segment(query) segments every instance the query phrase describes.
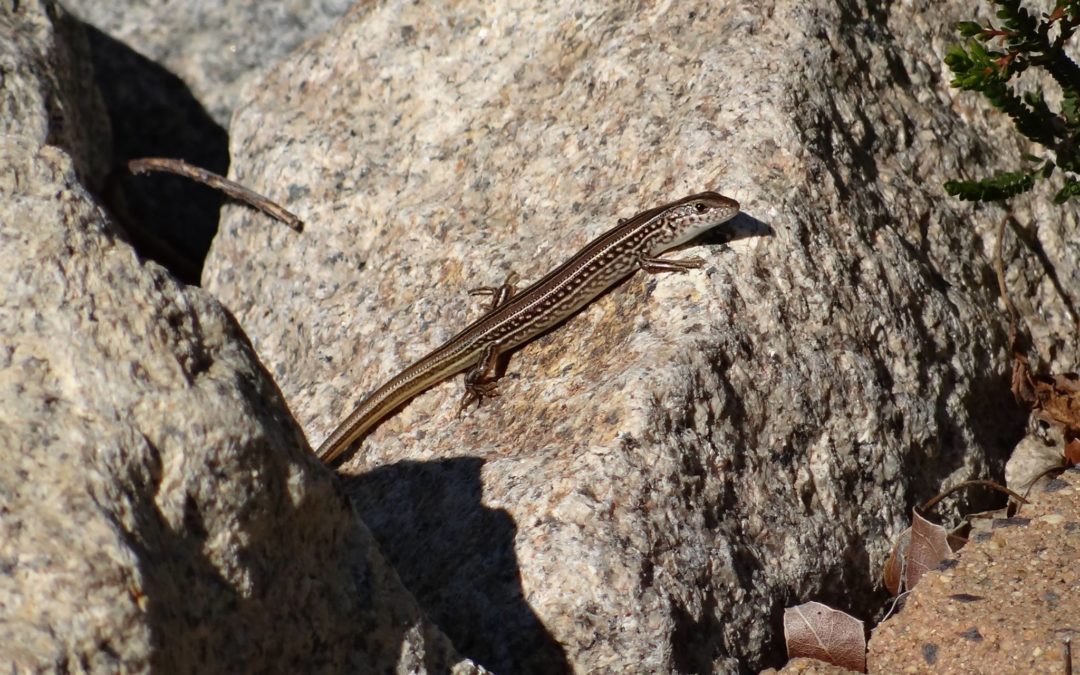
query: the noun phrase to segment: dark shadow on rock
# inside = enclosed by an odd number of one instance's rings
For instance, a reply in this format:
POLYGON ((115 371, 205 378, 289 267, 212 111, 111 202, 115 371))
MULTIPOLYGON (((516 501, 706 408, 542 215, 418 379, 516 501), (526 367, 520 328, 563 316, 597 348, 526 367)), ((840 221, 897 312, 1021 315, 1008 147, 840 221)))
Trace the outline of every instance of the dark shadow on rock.
POLYGON ((723 245, 746 238, 755 237, 775 236, 775 231, 771 226, 745 213, 741 212, 728 222, 708 230, 687 244, 692 246, 705 245, 723 245))
MULTIPOLYGON (((431 623, 420 622, 420 610, 394 588, 388 588, 364 558, 374 543, 361 528, 345 495, 330 484, 330 478, 307 477, 304 498, 294 502, 295 465, 271 455, 272 444, 260 443, 265 460, 252 452, 250 469, 259 475, 260 487, 243 506, 252 516, 243 528, 246 540, 235 561, 241 568, 230 581, 222 572, 222 559, 212 559, 210 536, 203 511, 209 505, 192 492, 184 500, 181 524, 170 523, 160 510, 161 459, 156 447, 124 466, 117 482, 95 496, 99 506, 132 553, 139 572, 130 586, 143 612, 140 623, 150 632, 150 671, 166 673, 210 672, 331 673, 390 672, 401 660, 405 644, 424 647, 425 672, 446 672, 457 657, 431 623), (244 576, 248 590, 240 592, 236 576, 244 576)), ((112 655, 124 651, 103 641, 97 648, 112 655)))
POLYGON ((127 231, 140 256, 156 259, 186 283, 197 284, 211 240, 217 230, 222 199, 220 193, 183 177, 157 173, 133 177, 125 172, 126 161, 144 157, 175 157, 224 176, 229 168, 228 133, 214 122, 183 81, 157 63, 85 23, 97 85, 101 91, 112 127, 113 149, 112 177, 106 188, 105 200, 127 231))
POLYGON ((523 594, 514 545, 516 525, 507 512, 482 506, 481 458, 460 458, 428 462, 401 462, 346 479, 346 488, 362 520, 369 526, 382 551, 431 619, 447 634, 460 654, 498 673, 567 673, 571 671, 565 652, 530 608, 523 594))

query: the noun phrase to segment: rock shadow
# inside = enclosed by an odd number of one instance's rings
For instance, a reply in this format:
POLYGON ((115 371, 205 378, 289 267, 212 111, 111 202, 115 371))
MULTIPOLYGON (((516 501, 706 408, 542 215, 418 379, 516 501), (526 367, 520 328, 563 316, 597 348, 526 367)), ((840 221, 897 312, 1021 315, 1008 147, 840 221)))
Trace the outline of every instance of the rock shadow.
POLYGON ((183 177, 159 173, 133 176, 125 172, 128 160, 146 157, 174 157, 224 176, 229 169, 228 133, 213 120, 183 81, 167 69, 92 26, 84 23, 97 85, 100 89, 112 129, 112 170, 103 198, 128 232, 133 245, 142 257, 155 259, 186 283, 198 285, 202 266, 218 226, 222 199, 221 193, 183 177))
POLYGON ((481 458, 458 458, 427 462, 404 461, 346 479, 346 488, 362 520, 368 525, 386 557, 432 621, 446 633, 460 653, 496 673, 571 673, 565 652, 535 614, 524 597, 514 543, 517 526, 506 510, 486 508, 482 503, 481 458))

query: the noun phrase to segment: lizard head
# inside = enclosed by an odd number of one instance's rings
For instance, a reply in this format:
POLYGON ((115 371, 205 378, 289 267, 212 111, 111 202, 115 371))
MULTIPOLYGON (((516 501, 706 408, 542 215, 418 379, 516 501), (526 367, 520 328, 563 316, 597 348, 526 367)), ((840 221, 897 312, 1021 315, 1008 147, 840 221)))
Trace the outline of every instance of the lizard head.
POLYGON ((656 217, 663 218, 667 235, 652 252, 656 254, 687 242, 704 232, 729 220, 740 212, 739 202, 715 192, 704 192, 694 194, 656 209, 656 217))

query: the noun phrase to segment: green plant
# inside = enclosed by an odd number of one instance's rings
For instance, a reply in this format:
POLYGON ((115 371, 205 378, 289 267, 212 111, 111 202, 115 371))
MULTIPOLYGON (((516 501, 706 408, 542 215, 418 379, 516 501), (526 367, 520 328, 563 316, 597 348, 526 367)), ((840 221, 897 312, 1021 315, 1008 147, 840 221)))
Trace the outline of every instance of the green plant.
POLYGON ((949 194, 966 200, 983 201, 1003 200, 1030 190, 1037 180, 1047 179, 1059 168, 1065 177, 1063 187, 1055 194, 1054 202, 1063 203, 1080 193, 1080 151, 1080 67, 1064 52, 1064 46, 1080 24, 1080 0, 1057 0, 1052 11, 1037 18, 1017 0, 991 0, 998 8, 996 15, 1002 22, 1001 28, 972 21, 959 23, 954 27, 968 42, 964 45, 953 45, 944 60, 954 75, 951 85, 964 90, 981 92, 996 108, 1009 115, 1019 133, 1046 149, 1045 157, 1023 154, 1024 168, 976 181, 947 181, 944 187, 949 194), (1061 111, 1050 110, 1041 91, 1016 92, 1008 81, 1033 66, 1044 69, 1062 90, 1061 111), (991 43, 1001 45, 1000 49, 991 48, 991 43))

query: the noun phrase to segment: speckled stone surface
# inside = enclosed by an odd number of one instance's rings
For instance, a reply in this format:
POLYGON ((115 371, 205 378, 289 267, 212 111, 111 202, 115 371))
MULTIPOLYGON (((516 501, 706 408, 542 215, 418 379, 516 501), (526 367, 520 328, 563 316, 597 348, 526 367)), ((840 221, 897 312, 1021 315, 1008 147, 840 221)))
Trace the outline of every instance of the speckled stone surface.
MULTIPOLYGON (((922 0, 890 4, 853 2, 673 3, 365 3, 251 89, 232 122, 233 176, 263 192, 278 195, 309 224, 302 236, 245 209, 228 207, 203 280, 236 314, 314 445, 321 441, 366 392, 465 326, 482 308, 465 290, 499 282, 512 270, 533 281, 622 217, 695 190, 715 189, 740 200, 747 214, 772 226, 777 236, 692 248, 708 261, 704 270, 681 276, 635 277, 553 332, 511 356, 498 400, 457 418, 460 379, 435 386, 381 425, 340 469, 356 505, 405 582, 462 652, 497 671, 724 671, 783 663, 779 615, 792 600, 817 599, 865 618, 878 607, 880 569, 913 504, 955 481, 997 472, 1025 425, 1011 401, 1003 356, 1006 334, 988 255, 1000 213, 947 200, 939 186, 965 165, 1017 151, 1009 125, 976 100, 948 90, 942 58, 968 3, 922 0)), ((1067 310, 1036 270, 1044 262, 1009 239, 1010 280, 1035 285, 1040 306, 1024 305, 1043 353, 1075 363, 1078 348, 1067 310)), ((1046 257, 1072 289, 1077 278, 1068 245, 1077 215, 1068 211, 1046 220, 1046 257)))
POLYGON ((938 674, 999 673, 1003 675, 1037 673, 1057 674, 1065 672, 1062 644, 1065 639, 1072 640, 1074 667, 1079 661, 1076 646, 1080 633, 1080 568, 1076 567, 1080 551, 1080 471, 1070 470, 1033 494, 1031 505, 1025 506, 1015 518, 996 520, 991 531, 974 537, 959 553, 954 565, 926 574, 908 597, 902 611, 875 629, 870 644, 868 663, 870 673, 931 673, 938 674))
POLYGON ((857 672, 849 669, 808 658, 797 658, 789 660, 780 670, 771 668, 761 671, 760 675, 850 675, 857 672))
POLYGON ((0 136, 24 136, 38 143, 50 143, 64 149, 71 156, 80 179, 91 189, 101 188, 110 162, 110 132, 101 95, 94 85, 86 36, 77 22, 54 2, 43 0, 28 0, 16 4, 18 11, 7 4, 0 7, 0 136))
POLYGON ((245 82, 250 82, 307 39, 326 31, 356 0, 288 0, 269 2, 258 0, 191 0, 163 3, 158 0, 68 0, 65 4, 76 17, 170 71, 184 81, 220 125, 226 126, 245 82))
POLYGON ((339 483, 311 458, 299 429, 233 318, 207 293, 180 285, 157 265, 140 261, 83 183, 93 181, 93 160, 77 165, 69 155, 96 158, 98 138, 82 133, 103 121, 76 118, 94 106, 76 97, 88 88, 61 49, 78 59, 79 42, 65 43, 62 11, 52 2, 6 3, 0 11, 1 89, 6 133, 0 137, 0 670, 7 672, 478 672, 425 617, 357 519, 339 483))

